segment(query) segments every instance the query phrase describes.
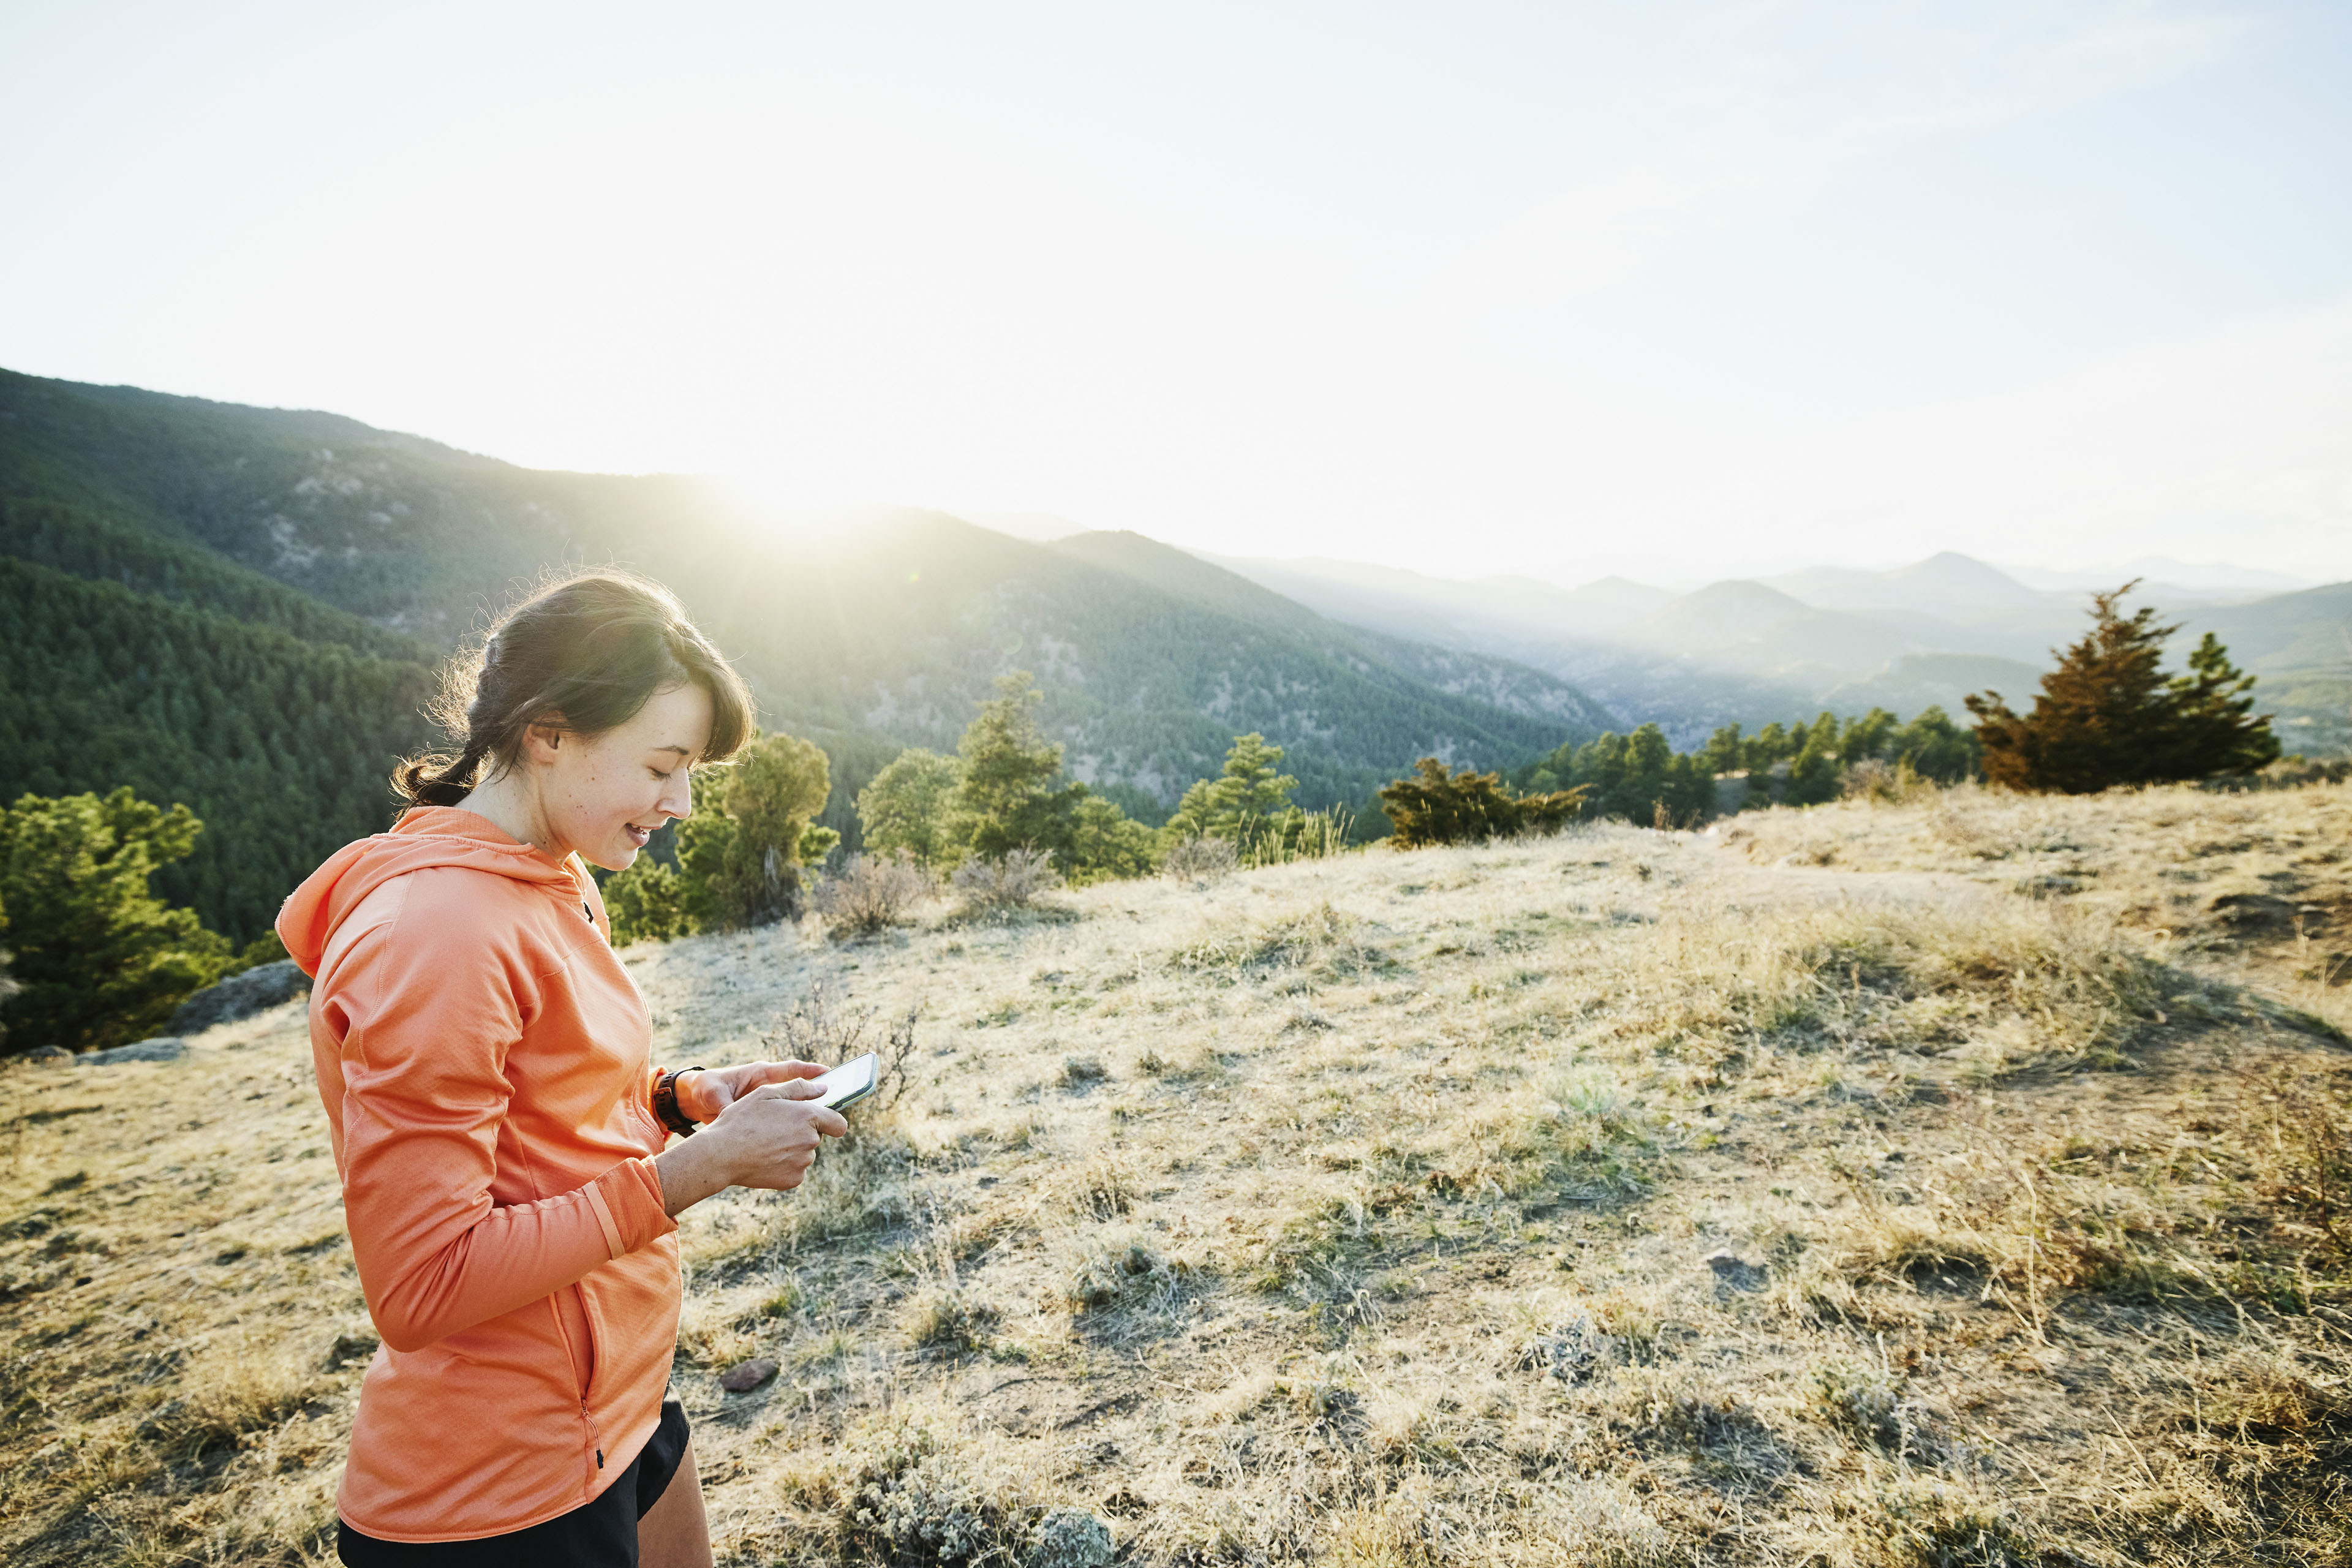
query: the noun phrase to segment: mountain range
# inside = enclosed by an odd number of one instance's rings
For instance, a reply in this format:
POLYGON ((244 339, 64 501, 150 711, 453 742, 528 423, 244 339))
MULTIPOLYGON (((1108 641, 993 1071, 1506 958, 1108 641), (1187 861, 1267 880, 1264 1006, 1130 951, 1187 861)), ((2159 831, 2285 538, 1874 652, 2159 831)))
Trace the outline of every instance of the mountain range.
MULTIPOLYGON (((1373 792, 1423 755, 1496 768, 1650 721, 1689 748, 1717 726, 1887 707, 1904 716, 1989 688, 2028 700, 2050 650, 2080 634, 2084 595, 2038 588, 1953 552, 1886 573, 1819 568, 1679 593, 1613 577, 1569 589, 1519 576, 1458 583, 1360 563, 1211 558, 1129 532, 1070 531, 1058 518, 998 518, 1024 537, 937 511, 879 509, 818 530, 783 528, 716 481, 537 471, 329 414, 268 409, 0 373, 0 799, 131 784, 151 799, 186 801, 211 826, 196 855, 158 878, 162 891, 240 939, 265 926, 286 886, 331 847, 383 826, 392 758, 432 739, 418 712, 440 658, 551 568, 604 563, 641 569, 672 586, 747 674, 768 724, 817 740, 835 765, 827 821, 855 841, 854 792, 903 746, 950 747, 997 676, 1030 669, 1045 695, 1039 716, 1076 775, 1150 822, 1252 730, 1284 746, 1304 805, 1345 805, 1375 820, 1373 792)), ((2213 628, 2254 672, 2294 750, 2346 750, 2352 584, 2292 593, 2164 603, 2194 634, 2213 628)))
MULTIPOLYGON (((1994 566, 1954 552, 1879 573, 1821 566, 1756 580, 1725 580, 1683 594, 1612 576, 1571 589, 1520 576, 1460 582, 1346 561, 1216 558, 1232 570, 1339 621, 1521 662, 1570 681, 1623 718, 1659 722, 1680 747, 1695 746, 1720 723, 1753 724, 1829 709, 1846 714, 1881 705, 1907 716, 1933 703, 1959 717, 1967 693, 1998 689, 2013 701, 2032 697, 2055 650, 2077 640, 2087 625, 2088 591, 2037 588, 1994 566)), ((2125 607, 2151 604, 2181 626, 2177 649, 2210 629, 2259 679, 2257 704, 2275 716, 2288 749, 2326 755, 2352 750, 2352 582, 2276 594, 2140 583, 2125 607)))
POLYGON ((1622 722, 1567 680, 1501 657, 1336 622, 1209 563, 1134 534, 1090 533, 1042 544, 934 511, 879 510, 826 532, 780 531, 719 484, 675 477, 632 478, 530 470, 331 415, 271 410, 0 374, 0 799, 132 784, 154 799, 184 799, 213 826, 198 854, 159 882, 233 935, 266 925, 289 868, 383 825, 382 780, 396 752, 429 738, 415 711, 435 662, 548 569, 585 563, 632 566, 669 584, 747 675, 768 725, 809 736, 834 758, 835 788, 827 820, 855 837, 854 791, 905 745, 950 748, 999 675, 1028 668, 1045 693, 1039 717, 1076 774, 1151 822, 1195 779, 1213 773, 1234 734, 1255 731, 1286 750, 1302 804, 1372 810, 1374 790, 1425 753, 1487 767, 1511 765, 1622 722), (311 756, 363 750, 352 794, 290 784, 311 756), (172 648, 131 656, 142 621, 178 627, 172 648), (359 668, 321 700, 305 671, 359 668), (100 758, 78 731, 101 721, 110 738, 100 758), (238 663, 201 654, 251 644, 238 663))

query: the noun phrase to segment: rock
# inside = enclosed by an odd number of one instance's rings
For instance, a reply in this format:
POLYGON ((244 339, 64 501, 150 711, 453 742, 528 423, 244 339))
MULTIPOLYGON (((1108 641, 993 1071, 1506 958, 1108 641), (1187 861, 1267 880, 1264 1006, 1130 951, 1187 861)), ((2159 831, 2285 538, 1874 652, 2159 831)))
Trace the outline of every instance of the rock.
POLYGON ((1108 1526, 1089 1511, 1063 1509, 1047 1515, 1039 1527, 1035 1542, 1025 1559, 1026 1568, 1105 1568, 1113 1562, 1112 1536, 1108 1526))
POLYGON ((174 1011, 168 1026, 174 1035, 192 1035, 221 1024, 239 1020, 289 1000, 308 990, 310 981, 289 958, 249 969, 193 994, 174 1011))
POLYGON ((757 1357, 731 1366, 720 1374, 718 1381, 723 1389, 730 1393, 744 1393, 761 1385, 776 1374, 780 1365, 773 1358, 757 1357))
POLYGON ((76 1066, 100 1066, 131 1062, 155 1062, 175 1060, 184 1056, 188 1048, 185 1040, 175 1037, 158 1037, 136 1043, 84 1054, 76 1059, 76 1066))
POLYGON ((1617 1348, 1612 1337, 1600 1331, 1588 1317, 1580 1314, 1553 1325, 1549 1331, 1522 1345, 1516 1364, 1522 1370, 1539 1371, 1567 1383, 1581 1383, 1614 1356, 1617 1348))
POLYGON ((75 1059, 74 1053, 63 1047, 52 1045, 37 1047, 26 1054, 26 1060, 45 1065, 71 1065, 75 1059))
POLYGON ((1768 1278, 1768 1269, 1748 1263, 1728 1250, 1720 1250, 1707 1257, 1704 1261, 1713 1273, 1720 1286, 1738 1291, 1752 1291, 1762 1289, 1768 1278))

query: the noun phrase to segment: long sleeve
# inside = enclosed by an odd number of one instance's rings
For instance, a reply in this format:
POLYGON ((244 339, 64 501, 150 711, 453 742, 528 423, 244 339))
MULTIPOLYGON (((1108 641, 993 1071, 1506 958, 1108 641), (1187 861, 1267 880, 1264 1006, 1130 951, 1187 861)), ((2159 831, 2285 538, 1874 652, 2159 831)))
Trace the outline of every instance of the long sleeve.
MULTIPOLYGON (((389 923, 362 936, 339 969, 337 1005, 348 1021, 341 1049, 341 1122, 345 1204, 354 1256, 370 1311, 387 1345, 413 1351, 545 1297, 673 1229, 650 1158, 623 1158, 569 1189, 530 1202, 495 1202, 501 1131, 515 1096, 507 1064, 539 982, 494 949, 395 940, 389 923)), ((625 1082, 618 1092, 642 1094, 641 1086, 625 1082)))

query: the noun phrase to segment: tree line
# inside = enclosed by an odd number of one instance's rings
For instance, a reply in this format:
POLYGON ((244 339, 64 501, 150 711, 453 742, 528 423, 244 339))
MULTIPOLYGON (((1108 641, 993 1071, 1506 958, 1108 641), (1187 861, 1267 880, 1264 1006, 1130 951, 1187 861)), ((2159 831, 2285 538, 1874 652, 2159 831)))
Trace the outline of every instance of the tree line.
POLYGON ((1660 826, 1688 826, 1723 811, 1819 805, 1853 792, 1867 768, 1874 780, 1951 784, 1980 773, 1990 784, 2021 791, 2073 794, 2249 773, 2278 759, 2282 749, 2266 716, 2253 713, 2254 677, 2237 668, 2214 634, 2206 633, 2179 676, 2163 673, 2162 650, 2180 628, 2145 606, 2126 617, 2120 607, 2137 582, 2093 597, 2091 632, 2060 654, 2028 714, 2017 714, 1997 691, 1966 698, 1975 726, 1965 730, 1935 706, 1906 723, 1882 708, 1845 721, 1825 711, 1811 723, 1770 724, 1748 736, 1736 724, 1718 728, 1702 749, 1676 754, 1656 724, 1559 748, 1511 780, 1423 758, 1414 775, 1380 792, 1392 826, 1391 842, 1406 847, 1550 827, 1579 815, 1660 826))
MULTIPOLYGON (((1480 840, 1601 817, 1683 826, 1720 810, 1800 806, 1834 798, 1865 764, 1942 784, 1980 773, 1999 786, 2074 793, 2249 772, 2276 759, 2281 748, 2251 697, 2254 683, 2209 635, 2177 676, 2164 675, 2160 651, 2177 627, 2120 607, 2126 589, 2095 599, 2093 631, 2063 653, 2030 711, 2020 715, 1996 692, 1970 697, 1971 731, 1932 707, 1906 723, 1886 711, 1717 731, 1703 747, 1676 754, 1655 724, 1559 748, 1508 778, 1427 758, 1379 792, 1393 847, 1480 840)), ((77 723, 106 765, 131 772, 131 758, 103 750, 107 725, 89 723, 88 692, 142 692, 118 721, 148 745, 199 724, 239 722, 226 689, 275 703, 274 729, 253 719, 257 798, 280 810, 312 778, 350 790, 355 818, 397 737, 352 734, 351 713, 381 710, 427 671, 255 628, 211 645, 218 618, 0 558, 0 658, 9 677, 0 714, 0 758, 21 738, 17 766, 57 755, 77 723), (283 749, 340 736, 344 751, 303 755, 283 749)), ((160 807, 126 783, 103 795, 22 794, 0 814, 0 1000, 8 1048, 101 1047, 152 1033, 191 991, 283 952, 265 928, 241 948, 194 908, 176 907, 173 880, 208 847, 204 821, 185 804, 160 807)), ((1072 882, 1151 874, 1181 846, 1221 842, 1244 860, 1283 859, 1346 847, 1346 822, 1297 807, 1283 750, 1255 733, 1235 736, 1219 773, 1188 786, 1166 825, 1152 829, 1066 772, 1035 717, 1042 696, 1025 671, 1001 679, 951 753, 903 750, 855 795, 866 849, 935 876, 1020 853, 1045 856, 1072 882)), ((840 834, 818 822, 832 793, 830 759, 811 740, 772 732, 699 783, 698 805, 667 847, 604 881, 618 942, 793 920, 802 911, 809 872, 838 849, 840 834)), ((328 849, 269 837, 270 815, 241 816, 231 803, 228 866, 266 880, 268 910, 328 849)))
MULTIPOLYGON (((866 854, 902 858, 929 874, 943 875, 971 860, 999 861, 1015 848, 1046 854, 1061 875, 1076 883, 1148 874, 1158 867, 1163 834, 1134 820, 1116 803, 1064 773, 1062 747, 1045 737, 1034 711, 1044 698, 1025 670, 1000 679, 950 755, 914 747, 901 752, 856 794, 856 809, 866 854)), ((761 736, 735 765, 716 772, 694 815, 677 826, 674 856, 643 855, 627 871, 605 879, 603 890, 619 942, 761 924, 800 914, 803 873, 838 846, 838 832, 816 823, 830 794, 829 770, 823 751, 796 736, 761 736)))

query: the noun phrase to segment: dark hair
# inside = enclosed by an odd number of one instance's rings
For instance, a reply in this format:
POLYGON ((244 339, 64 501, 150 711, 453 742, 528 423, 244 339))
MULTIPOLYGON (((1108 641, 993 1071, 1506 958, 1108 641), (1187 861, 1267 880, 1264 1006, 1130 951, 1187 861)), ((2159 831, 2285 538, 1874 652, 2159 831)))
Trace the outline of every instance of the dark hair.
POLYGON ((712 701, 713 723, 702 763, 731 758, 752 734, 752 699, 740 678, 688 618, 677 597, 655 582, 624 572, 600 569, 546 584, 503 616, 479 647, 460 654, 444 670, 442 693, 426 712, 461 743, 457 756, 436 752, 407 758, 393 773, 392 787, 408 805, 449 805, 516 761, 530 726, 555 721, 564 731, 593 737, 626 722, 656 693, 691 682, 701 687, 712 701))

